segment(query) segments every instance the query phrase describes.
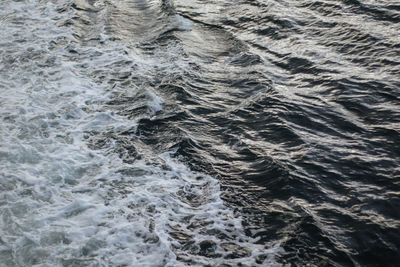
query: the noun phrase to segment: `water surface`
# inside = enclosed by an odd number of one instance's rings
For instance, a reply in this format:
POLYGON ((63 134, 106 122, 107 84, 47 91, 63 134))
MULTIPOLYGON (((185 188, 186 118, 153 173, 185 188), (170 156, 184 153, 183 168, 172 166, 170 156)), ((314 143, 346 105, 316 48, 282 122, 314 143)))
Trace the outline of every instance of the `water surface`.
POLYGON ((221 1, 101 0, 5 0, 0 3, 0 206, 0 266, 278 266, 286 264, 320 266, 395 266, 399 260, 400 186, 400 4, 396 1, 356 1, 225 0, 221 1))

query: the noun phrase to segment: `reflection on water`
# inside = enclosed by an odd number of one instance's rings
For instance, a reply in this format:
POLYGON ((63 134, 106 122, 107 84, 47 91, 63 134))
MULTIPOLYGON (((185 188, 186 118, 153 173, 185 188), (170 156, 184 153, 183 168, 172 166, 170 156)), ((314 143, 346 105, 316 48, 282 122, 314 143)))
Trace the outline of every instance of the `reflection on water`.
POLYGON ((130 1, 108 0, 15 1, 7 0, 0 3, 0 28, 3 37, 0 42, 0 262, 7 266, 57 265, 64 266, 186 266, 193 265, 232 266, 271 266, 284 264, 330 266, 376 265, 395 266, 398 259, 399 227, 399 139, 400 7, 396 1, 231 1, 130 1))

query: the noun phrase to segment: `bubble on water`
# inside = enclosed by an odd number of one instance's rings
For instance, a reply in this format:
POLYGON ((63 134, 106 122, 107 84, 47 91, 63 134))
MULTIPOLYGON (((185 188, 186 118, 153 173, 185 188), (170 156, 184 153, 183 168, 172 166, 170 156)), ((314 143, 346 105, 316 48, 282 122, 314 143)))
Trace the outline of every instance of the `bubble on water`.
MULTIPOLYGON (((141 54, 133 47, 123 43, 100 44, 89 46, 75 42, 75 48, 70 47, 76 37, 64 27, 55 26, 54 21, 70 20, 74 11, 65 12, 58 10, 59 5, 36 1, 16 2, 6 1, 0 4, 1 16, 17 12, 24 15, 23 27, 17 19, 10 19, 4 27, 3 38, 0 44, 12 58, 17 59, 18 63, 4 54, 0 54, 1 63, 7 65, 0 70, 0 80, 10 81, 1 85, 6 89, 0 94, 1 109, 0 138, 2 145, 0 149, 0 260, 10 266, 16 265, 57 266, 122 266, 176 266, 192 264, 203 265, 211 263, 255 264, 257 256, 268 257, 277 253, 278 248, 266 249, 244 234, 240 218, 224 205, 218 181, 210 176, 192 171, 174 158, 172 152, 162 154, 146 149, 135 134, 137 119, 130 119, 121 112, 109 108, 110 102, 121 96, 132 97, 142 89, 144 97, 136 98, 148 109, 140 116, 149 118, 163 110, 164 100, 152 90, 150 84, 122 85, 130 76, 146 78, 151 70, 158 68, 171 69, 171 73, 182 72, 187 65, 183 60, 176 63, 170 62, 169 58, 178 58, 177 48, 170 47, 168 58, 162 61, 141 54), (114 72, 120 80, 111 82, 113 76, 104 78, 114 72), (144 63, 139 67, 132 67, 133 62, 144 63), (131 67, 129 76, 125 73, 127 66, 131 67)), ((182 29, 189 29, 189 21, 178 16, 176 19, 182 29)), ((100 4, 98 8, 113 8, 100 4)))

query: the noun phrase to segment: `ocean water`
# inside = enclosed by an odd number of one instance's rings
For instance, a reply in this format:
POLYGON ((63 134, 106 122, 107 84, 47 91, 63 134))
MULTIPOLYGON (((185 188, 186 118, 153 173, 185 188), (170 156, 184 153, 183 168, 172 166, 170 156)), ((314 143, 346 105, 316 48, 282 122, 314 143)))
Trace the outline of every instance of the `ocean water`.
POLYGON ((1 0, 0 8, 0 266, 336 266, 397 266, 400 259, 400 2, 393 0, 320 0, 219 0, 1 0))

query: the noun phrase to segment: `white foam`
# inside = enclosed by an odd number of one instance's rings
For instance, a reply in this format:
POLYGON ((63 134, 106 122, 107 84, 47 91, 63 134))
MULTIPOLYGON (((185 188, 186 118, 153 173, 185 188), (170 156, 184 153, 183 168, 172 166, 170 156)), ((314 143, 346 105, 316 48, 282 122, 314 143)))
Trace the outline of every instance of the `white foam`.
MULTIPOLYGON (((135 76, 146 77, 153 68, 161 67, 176 72, 183 71, 187 63, 183 60, 170 63, 170 57, 178 58, 179 54, 173 55, 161 62, 156 58, 141 55, 131 47, 127 48, 123 43, 111 43, 107 46, 75 47, 80 56, 71 55, 69 49, 75 42, 71 32, 64 28, 55 26, 53 20, 69 19, 73 14, 56 12, 53 4, 33 0, 22 2, 7 1, 0 2, 0 16, 8 16, 7 23, 1 24, 3 36, 0 45, 6 51, 0 54, 0 63, 9 65, 0 69, 0 84, 3 88, 0 97, 0 182, 0 263, 10 266, 115 266, 119 265, 138 266, 181 266, 186 265, 176 257, 194 260, 196 265, 225 263, 254 265, 256 256, 267 254, 272 262, 278 248, 266 249, 244 234, 241 225, 241 219, 225 206, 220 197, 220 188, 217 180, 204 174, 193 172, 173 158, 171 153, 160 154, 131 163, 124 162, 116 151, 117 144, 106 134, 117 134, 135 127, 136 122, 118 114, 106 107, 107 102, 120 94, 129 95, 139 88, 114 87, 91 76, 92 71, 121 72, 125 67, 112 67, 114 62, 129 61, 140 63, 136 70, 135 76), (223 259, 228 252, 223 249, 220 240, 210 230, 221 232, 230 237, 232 242, 249 250, 249 254, 238 259, 223 259), (216 251, 222 257, 210 258, 198 255, 199 243, 205 240, 211 240, 217 244, 216 251), (106 137, 107 145, 92 149, 88 140, 96 141, 106 137), (190 236, 187 241, 194 251, 187 248, 173 233, 190 236), (61 37, 70 41, 51 50, 50 44, 61 37), (19 14, 24 26, 16 27, 15 14, 19 14), (15 63, 4 63, 11 58, 15 58, 15 63), (54 60, 45 67, 50 57, 54 60), (18 38, 27 42, 17 42, 18 38)), ((150 89, 146 89, 146 104, 149 108, 148 117, 162 111, 164 100, 150 89)), ((178 16, 179 23, 186 29, 188 22, 178 16)), ((175 47, 165 53, 178 53, 175 47)))
POLYGON ((147 94, 149 99, 148 104, 151 112, 150 113, 151 116, 155 115, 157 112, 161 111, 164 103, 164 100, 154 92, 150 90, 149 90, 147 94))
POLYGON ((175 28, 179 30, 185 31, 189 31, 192 30, 193 22, 190 20, 186 18, 181 16, 182 15, 174 15, 173 18, 172 23, 175 28))

